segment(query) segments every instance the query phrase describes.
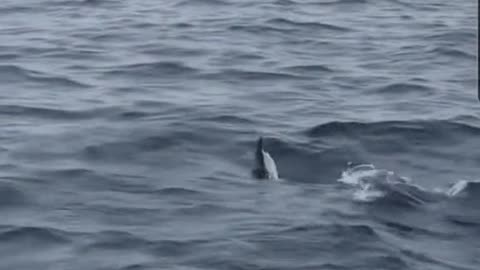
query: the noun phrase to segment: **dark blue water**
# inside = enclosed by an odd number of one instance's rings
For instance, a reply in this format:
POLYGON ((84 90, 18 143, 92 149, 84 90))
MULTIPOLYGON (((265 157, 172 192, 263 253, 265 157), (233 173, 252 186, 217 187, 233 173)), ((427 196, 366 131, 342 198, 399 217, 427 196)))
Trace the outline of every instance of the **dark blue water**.
POLYGON ((175 0, 165 1, 143 0, 4 0, 0 7, 0 269, 383 269, 441 269, 475 270, 480 268, 480 108, 477 98, 476 1, 352 0, 175 0), (265 136, 265 148, 275 158, 281 181, 261 181, 251 177, 256 139, 265 136))

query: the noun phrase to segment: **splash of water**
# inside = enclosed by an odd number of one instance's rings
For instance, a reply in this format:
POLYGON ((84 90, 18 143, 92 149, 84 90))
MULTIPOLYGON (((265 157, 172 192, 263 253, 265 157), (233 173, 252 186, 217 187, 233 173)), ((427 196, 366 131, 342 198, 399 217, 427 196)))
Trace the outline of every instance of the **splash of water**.
POLYGON ((406 199, 417 204, 422 204, 427 201, 431 201, 435 198, 443 197, 450 198, 457 197, 468 192, 469 187, 480 184, 480 181, 476 181, 460 180, 455 183, 448 189, 438 187, 431 190, 428 190, 414 183, 411 179, 398 175, 394 172, 382 169, 378 169, 372 164, 362 164, 354 166, 349 162, 347 169, 342 172, 341 176, 337 181, 350 186, 354 188, 353 195, 353 199, 357 201, 367 202, 371 202, 392 194, 400 195, 406 199))

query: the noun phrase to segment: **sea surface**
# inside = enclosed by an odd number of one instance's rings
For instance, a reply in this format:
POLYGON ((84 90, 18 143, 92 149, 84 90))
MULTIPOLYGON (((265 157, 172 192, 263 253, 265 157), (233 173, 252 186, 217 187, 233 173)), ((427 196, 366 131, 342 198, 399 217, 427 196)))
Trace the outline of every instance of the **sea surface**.
POLYGON ((480 270, 480 104, 477 97, 477 1, 408 0, 2 0, 0 8, 0 270, 74 270, 209 269, 333 270, 360 269, 480 270), (266 149, 276 162, 280 179, 275 181, 253 179, 255 141, 263 135, 266 149))

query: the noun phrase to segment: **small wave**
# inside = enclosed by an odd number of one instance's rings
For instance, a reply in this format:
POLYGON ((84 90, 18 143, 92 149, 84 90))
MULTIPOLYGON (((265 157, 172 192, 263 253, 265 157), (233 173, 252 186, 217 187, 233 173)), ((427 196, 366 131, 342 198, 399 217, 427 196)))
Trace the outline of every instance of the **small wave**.
POLYGON ((32 246, 44 247, 48 245, 66 244, 70 242, 70 240, 66 232, 50 228, 32 227, 18 227, 8 226, 8 228, 0 228, 0 240, 3 244, 9 242, 18 244, 22 243, 28 246, 32 246))
POLYGON ((178 28, 192 28, 196 25, 190 23, 182 22, 178 23, 176 23, 172 25, 173 27, 178 28))
POLYGON ((439 47, 432 50, 429 52, 437 55, 441 55, 456 58, 462 58, 471 60, 475 60, 476 58, 476 56, 474 55, 458 49, 448 48, 439 47))
POLYGON ((151 22, 137 22, 132 24, 131 23, 131 27, 135 29, 145 29, 154 28, 158 27, 158 24, 151 22))
MULTIPOLYGON (((152 100, 148 100, 144 99, 146 100, 141 100, 135 101, 134 105, 143 108, 151 108, 168 107, 172 107, 173 105, 172 103, 168 101, 152 100)), ((131 89, 129 88, 128 88, 129 90, 131 89)))
MULTIPOLYGON (((49 52, 45 52, 44 55, 45 56, 49 58, 55 58, 66 59, 73 60, 71 59, 80 60, 90 59, 93 60, 101 60, 99 59, 110 60, 104 55, 103 55, 101 51, 99 51, 88 49, 72 49, 68 50, 57 50, 49 52)), ((76 67, 80 65, 78 65, 72 65, 69 67, 76 67)))
POLYGON ((134 263, 120 268, 120 270, 139 270, 152 269, 156 269, 152 266, 151 268, 148 264, 134 263))
POLYGON ((167 187, 156 191, 159 195, 163 195, 180 196, 184 196, 186 197, 191 196, 195 196, 203 194, 203 193, 198 191, 186 188, 180 187, 167 187))
MULTIPOLYGON (((383 245, 384 241, 379 235, 373 226, 361 224, 354 224, 350 225, 344 224, 308 224, 293 226, 284 229, 272 231, 271 233, 257 233, 249 235, 248 242, 260 247, 265 250, 281 253, 287 250, 291 250, 300 256, 307 258, 318 255, 318 251, 323 249, 335 252, 358 252, 358 250, 369 251, 379 250, 377 245, 383 245), (328 243, 328 249, 324 244, 328 243), (319 241, 319 239, 324 239, 324 241, 319 241), (293 244, 293 250, 291 248, 293 244)), ((314 267, 305 269, 324 269, 322 268, 314 267)), ((284 269, 295 269, 295 267, 288 267, 284 269)), ((334 269, 344 269, 342 268, 331 268, 334 269)), ((290 255, 293 253, 284 253, 290 255)))
POLYGON ((246 209, 240 208, 230 207, 225 205, 221 205, 213 203, 195 203, 194 205, 174 208, 173 211, 177 214, 189 216, 203 216, 201 217, 210 216, 214 216, 227 214, 231 214, 232 212, 239 211, 246 212, 244 211, 253 212, 255 211, 250 209, 244 208, 246 209))
POLYGON ((255 34, 264 35, 268 33, 288 34, 292 34, 297 30, 293 29, 288 29, 269 26, 261 25, 232 25, 228 27, 228 30, 233 31, 240 31, 255 34))
POLYGON ((112 32, 110 33, 96 33, 89 36, 89 38, 92 42, 96 43, 109 42, 124 42, 128 41, 132 38, 121 33, 112 32))
POLYGON ((480 127, 474 126, 468 124, 455 122, 450 120, 434 120, 426 121, 421 120, 417 121, 387 121, 367 123, 359 122, 340 122, 336 121, 330 122, 313 127, 306 131, 307 135, 312 137, 329 136, 339 136, 352 137, 357 139, 370 136, 383 138, 387 138, 392 135, 399 136, 404 136, 407 140, 416 141, 423 138, 427 141, 432 141, 451 140, 449 134, 454 134, 458 136, 462 134, 469 137, 480 135, 480 127))
POLYGON ((128 160, 144 153, 151 152, 184 146, 186 143, 211 144, 217 140, 207 134, 199 134, 198 132, 188 131, 176 130, 160 135, 143 137, 130 140, 107 142, 95 145, 91 145, 87 146, 82 150, 82 154, 85 158, 93 160, 104 160, 115 161, 128 160))
POLYGON ((23 205, 27 200, 27 198, 23 192, 17 187, 12 183, 0 180, 0 209, 5 207, 9 207, 23 205))
POLYGON ((284 67, 283 69, 291 72, 303 74, 308 73, 329 73, 334 71, 326 65, 294 65, 296 66, 292 66, 284 67))
POLYGON ((416 93, 424 95, 430 95, 434 93, 434 89, 430 87, 418 84, 406 83, 395 83, 393 84, 389 84, 385 86, 375 89, 374 88, 374 92, 379 94, 396 95, 402 95, 416 93))
POLYGON ((423 252, 417 252, 410 249, 402 249, 401 252, 402 255, 414 260, 417 261, 423 262, 440 267, 441 268, 436 267, 432 269, 445 269, 466 270, 472 270, 476 268, 473 268, 465 267, 465 265, 459 265, 453 262, 440 259, 433 257, 427 253, 423 252))
POLYGON ((437 33, 426 37, 427 39, 431 39, 436 41, 453 42, 451 41, 460 42, 475 42, 476 38, 475 32, 474 31, 470 32, 464 31, 450 31, 452 32, 437 33))
POLYGON ((177 3, 176 6, 220 6, 229 5, 229 3, 225 1, 221 0, 184 0, 177 3))
POLYGON ((20 56, 19 54, 11 53, 0 53, 0 60, 13 60, 19 58, 20 56))
POLYGON ((223 52, 220 59, 225 61, 227 62, 229 67, 231 62, 239 62, 247 60, 260 60, 265 59, 265 56, 261 54, 263 53, 256 51, 248 52, 236 50, 228 50, 224 52, 223 52))
MULTIPOLYGON (((125 231, 111 230, 106 230, 87 235, 82 241, 80 246, 76 248, 76 251, 86 257, 98 257, 98 254, 114 253, 114 261, 115 269, 123 269, 127 270, 142 269, 155 269, 159 267, 150 267, 152 264, 151 257, 157 257, 176 256, 188 254, 196 250, 195 241, 157 240, 153 237, 146 238, 137 234, 125 231)), ((162 267, 165 266, 164 262, 161 263, 162 267)))
POLYGON ((65 87, 86 88, 90 87, 90 85, 83 83, 64 77, 55 77, 48 76, 44 77, 38 77, 34 78, 35 81, 43 83, 47 83, 53 85, 65 87))
POLYGON ((154 62, 152 63, 142 63, 123 66, 119 67, 115 67, 115 69, 111 70, 105 72, 106 75, 123 76, 138 77, 136 76, 147 77, 153 77, 172 76, 179 75, 177 76, 190 75, 195 74, 198 70, 194 68, 190 67, 178 62, 154 62))
POLYGON ((223 80, 252 80, 256 81, 271 80, 305 80, 310 78, 308 77, 286 73, 274 72, 258 71, 248 71, 233 69, 228 69, 220 72, 212 74, 208 74, 204 76, 205 78, 223 80))
POLYGON ((452 223, 463 227, 467 227, 476 229, 480 228, 480 218, 479 220, 478 215, 476 216, 467 216, 461 215, 455 214, 457 215, 448 215, 446 216, 446 220, 452 223))
POLYGON ((73 169, 68 169, 56 170, 47 172, 50 176, 54 176, 66 178, 75 178, 87 176, 93 179, 94 171, 88 169, 80 168, 71 168, 73 169))
POLYGON ((0 74, 1 74, 3 78, 4 76, 8 83, 9 80, 23 80, 33 78, 36 76, 40 76, 42 74, 39 72, 30 70, 14 65, 0 65, 0 74))
POLYGON ((111 3, 115 1, 107 0, 83 0, 82 3, 86 5, 98 6, 103 4, 110 3, 111 3))
POLYGON ((273 3, 280 6, 290 6, 298 4, 297 2, 290 0, 277 0, 273 3))
POLYGON ((205 121, 222 123, 229 124, 252 124, 255 122, 254 121, 248 118, 242 117, 236 115, 232 115, 227 114, 223 115, 219 115, 208 117, 200 117, 195 120, 200 121, 205 121))
POLYGON ((182 56, 200 56, 206 54, 208 51, 204 49, 195 48, 175 47, 165 47, 157 48, 152 46, 154 45, 150 45, 148 46, 141 46, 144 48, 139 48, 141 52, 146 54, 159 56, 168 55, 174 55, 179 57, 182 56))
POLYGON ((83 155, 89 160, 115 160, 127 158, 131 157, 135 152, 135 144, 126 142, 122 143, 118 142, 116 143, 106 143, 99 145, 92 145, 85 147, 83 151, 83 155))
POLYGON ((350 30, 350 29, 343 27, 333 25, 324 23, 316 22, 303 22, 295 21, 283 18, 276 18, 266 21, 270 24, 282 26, 299 27, 318 30, 319 29, 329 30, 336 31, 345 32, 350 30))
POLYGON ((51 1, 48 3, 50 8, 54 6, 58 7, 65 6, 86 7, 113 7, 119 4, 118 1, 112 0, 62 0, 60 1, 51 1))
POLYGON ((123 112, 118 115, 120 119, 128 120, 144 118, 152 115, 153 114, 141 111, 125 111, 127 112, 123 112))
POLYGON ((369 2, 366 0, 338 0, 334 2, 337 4, 349 4, 347 5, 354 4, 366 4, 369 2))
POLYGON ((64 77, 53 76, 36 71, 31 70, 21 67, 14 65, 0 65, 0 78, 4 83, 11 82, 29 82, 45 83, 51 85, 55 85, 69 87, 78 87, 82 88, 89 87, 89 85, 64 77))
POLYGON ((367 225, 350 225, 332 224, 327 225, 305 225, 295 226, 282 231, 281 234, 296 233, 313 232, 317 231, 322 232, 335 237, 348 235, 350 237, 358 237, 365 238, 365 237, 369 238, 373 237, 378 238, 378 235, 373 228, 367 225))
POLYGON ((382 221, 382 225, 383 224, 396 233, 403 235, 413 235, 418 236, 420 235, 431 236, 438 239, 443 239, 448 240, 454 238, 455 236, 449 233, 439 232, 433 230, 428 228, 424 228, 412 225, 413 224, 408 224, 402 223, 399 221, 382 221))
POLYGON ((411 3, 405 2, 407 1, 395 0, 390 0, 390 2, 391 2, 398 5, 410 8, 415 8, 415 5, 411 3))
POLYGON ((327 0, 328 1, 316 1, 312 2, 312 4, 321 5, 347 5, 362 4, 366 4, 369 2, 366 0, 335 0, 331 1, 327 0))
POLYGON ((108 114, 114 109, 112 108, 106 108, 89 110, 81 111, 76 111, 60 109, 45 108, 13 105, 0 105, 0 115, 6 115, 18 117, 29 117, 50 119, 79 120, 85 119, 89 119, 97 117, 108 114))
POLYGON ((95 234, 94 241, 91 243, 83 247, 83 249, 116 250, 126 249, 130 250, 133 248, 137 249, 141 249, 150 246, 152 242, 142 238, 136 236, 130 233, 121 231, 102 231, 95 234))
POLYGON ((52 181, 59 179, 66 179, 75 180, 70 183, 82 189, 100 191, 98 190, 103 190, 138 193, 150 193, 152 189, 150 186, 144 185, 137 181, 128 181, 132 178, 127 175, 115 175, 105 174, 92 170, 84 168, 69 168, 65 169, 61 169, 37 171, 37 174, 52 181))
POLYGON ((38 9, 33 6, 2 6, 4 7, 0 7, 0 14, 8 14, 10 15, 16 13, 25 13, 39 11, 38 9))

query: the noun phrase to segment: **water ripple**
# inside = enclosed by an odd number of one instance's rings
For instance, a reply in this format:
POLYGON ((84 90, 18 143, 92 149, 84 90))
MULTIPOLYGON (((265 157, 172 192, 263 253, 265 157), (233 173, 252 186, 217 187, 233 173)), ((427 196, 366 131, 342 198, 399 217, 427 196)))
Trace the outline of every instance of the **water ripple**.
POLYGON ((478 253, 480 214, 478 210, 480 154, 480 117, 476 95, 476 5, 474 1, 346 0, 188 0, 160 1, 66 0, 4 1, 0 7, 0 207, 0 269, 431 269, 476 269, 479 264, 478 253), (251 176, 258 136, 264 136, 264 148, 276 162, 280 181, 259 181, 251 176))

